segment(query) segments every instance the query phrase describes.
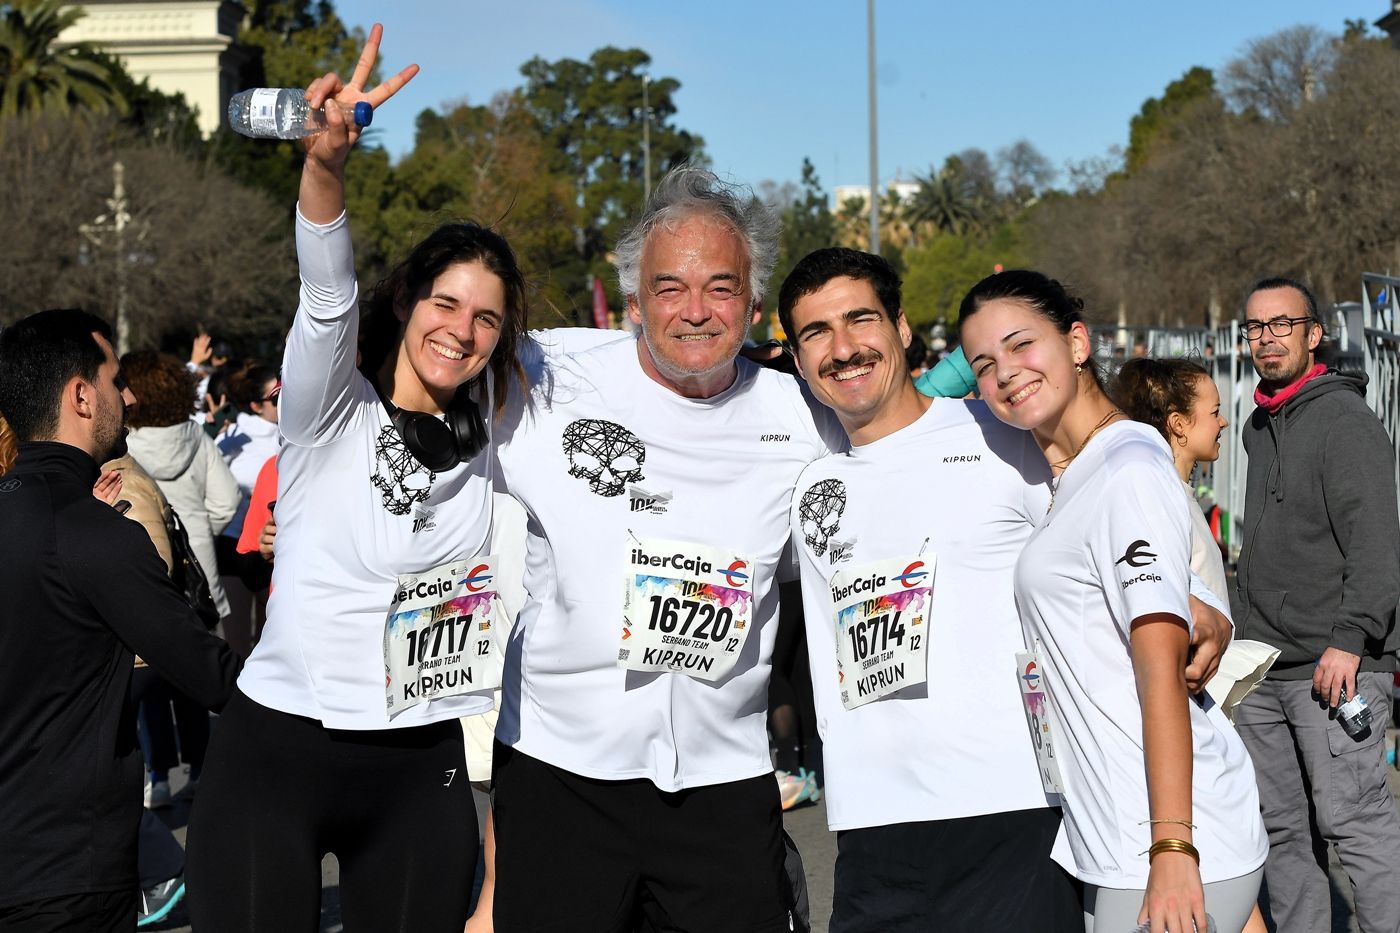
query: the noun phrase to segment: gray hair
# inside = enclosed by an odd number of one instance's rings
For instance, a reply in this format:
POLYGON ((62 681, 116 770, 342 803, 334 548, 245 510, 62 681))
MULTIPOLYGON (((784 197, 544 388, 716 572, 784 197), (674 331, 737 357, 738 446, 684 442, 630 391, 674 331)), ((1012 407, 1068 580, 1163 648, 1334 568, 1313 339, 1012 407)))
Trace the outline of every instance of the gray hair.
POLYGON ((780 221, 776 213, 761 201, 746 187, 726 182, 703 167, 684 164, 670 170, 652 192, 639 218, 619 239, 616 250, 616 264, 620 290, 624 298, 639 296, 642 255, 649 236, 659 225, 669 225, 698 214, 708 214, 728 223, 743 240, 748 252, 750 308, 754 308, 763 297, 778 257, 780 221))

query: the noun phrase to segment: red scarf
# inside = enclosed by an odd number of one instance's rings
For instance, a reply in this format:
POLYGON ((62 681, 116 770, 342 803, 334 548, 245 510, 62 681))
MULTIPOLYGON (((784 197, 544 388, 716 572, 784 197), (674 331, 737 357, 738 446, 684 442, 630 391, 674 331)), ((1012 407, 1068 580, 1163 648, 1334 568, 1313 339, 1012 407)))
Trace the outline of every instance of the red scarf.
POLYGON ((1304 385, 1313 379, 1327 372, 1327 367, 1321 363, 1317 363, 1306 373, 1293 383, 1271 395, 1266 393, 1258 386, 1255 391, 1254 398, 1257 405, 1264 407, 1270 415, 1278 413, 1287 402, 1299 392, 1304 385))

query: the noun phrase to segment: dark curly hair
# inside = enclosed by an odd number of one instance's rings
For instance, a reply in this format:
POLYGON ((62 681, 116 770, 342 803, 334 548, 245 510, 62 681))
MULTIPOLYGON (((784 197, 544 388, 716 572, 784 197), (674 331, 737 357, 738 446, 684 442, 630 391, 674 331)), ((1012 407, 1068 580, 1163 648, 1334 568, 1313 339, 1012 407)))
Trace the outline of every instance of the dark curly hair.
POLYGON ((845 277, 869 283, 891 320, 897 322, 902 306, 902 283, 895 269, 883 257, 844 247, 830 247, 813 251, 801 259, 788 274, 780 288, 778 308, 780 321, 790 343, 796 343, 792 311, 801 299, 820 290, 833 279, 845 277))
POLYGON ((122 374, 138 402, 129 414, 128 423, 132 428, 169 426, 189 420, 194 410, 197 379, 180 360, 171 355, 153 350, 141 350, 127 353, 121 360, 122 374))

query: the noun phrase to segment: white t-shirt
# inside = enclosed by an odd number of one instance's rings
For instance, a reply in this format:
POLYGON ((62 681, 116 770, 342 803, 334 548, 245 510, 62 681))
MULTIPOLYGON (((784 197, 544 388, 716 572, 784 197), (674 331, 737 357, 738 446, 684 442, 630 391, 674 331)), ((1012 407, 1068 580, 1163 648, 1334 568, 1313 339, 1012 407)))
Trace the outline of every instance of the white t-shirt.
POLYGON ((346 216, 321 227, 298 216, 296 234, 302 281, 300 305, 286 344, 279 415, 284 442, 278 461, 279 474, 277 555, 266 627, 239 679, 240 689, 264 706, 319 720, 328 728, 365 730, 415 726, 491 709, 490 690, 426 701, 389 718, 386 708, 385 625, 400 575, 419 573, 475 556, 486 542, 491 520, 492 458, 485 454, 441 474, 432 474, 409 455, 370 383, 355 369, 359 301, 346 216))
MULTIPOLYGON (((635 340, 622 340, 531 367, 531 410, 515 399, 498 427, 499 471, 505 487, 529 512, 525 583, 529 598, 516 623, 506 656, 498 740, 577 775, 610 780, 645 778, 667 791, 749 778, 771 770, 764 722, 778 599, 774 576, 790 564, 787 515, 793 484, 804 466, 831 449, 814 419, 808 398, 796 380, 740 360, 734 385, 710 399, 686 399, 653 381, 640 367, 635 340), (647 674, 618 667, 623 631, 624 573, 630 550, 642 541, 664 540, 723 549, 745 557, 752 590, 752 625, 734 669, 714 684, 673 670, 647 674)), ((833 419, 822 417, 827 439, 845 441, 833 419)))
MULTIPOLYGON (((1065 820, 1054 858, 1080 879, 1103 887, 1133 889, 1146 887, 1151 839, 1141 711, 1130 650, 1131 621, 1150 613, 1169 613, 1191 623, 1187 602, 1191 525, 1180 482, 1163 439, 1149 426, 1120 421, 1101 430, 1061 476, 1053 508, 1030 538, 1017 565, 1015 588, 1028 643, 1040 642, 1041 665, 1058 732, 1056 744, 1064 787, 1065 820)), ((1210 883, 1245 875, 1262 865, 1269 848, 1260 814, 1254 769, 1242 743, 1217 706, 1207 712, 1188 700, 1193 747, 1192 814, 1159 814, 1193 821, 1203 883, 1210 883)))
POLYGON ((1219 600, 1228 602, 1228 586, 1222 556, 1204 513, 1199 504, 1193 487, 1188 483, 1183 483, 1191 519, 1191 569, 1219 600))
POLYGON ((1049 469, 1031 434, 1002 424, 981 402, 937 398, 918 421, 878 441, 818 460, 804 471, 797 484, 790 520, 800 555, 805 618, 819 729, 823 737, 828 821, 832 830, 967 817, 1047 806, 1015 676, 1016 653, 1025 649, 1012 591, 1012 568, 1048 500, 1049 469), (848 710, 839 695, 831 580, 839 570, 918 556, 934 569, 927 623, 927 682, 848 710))

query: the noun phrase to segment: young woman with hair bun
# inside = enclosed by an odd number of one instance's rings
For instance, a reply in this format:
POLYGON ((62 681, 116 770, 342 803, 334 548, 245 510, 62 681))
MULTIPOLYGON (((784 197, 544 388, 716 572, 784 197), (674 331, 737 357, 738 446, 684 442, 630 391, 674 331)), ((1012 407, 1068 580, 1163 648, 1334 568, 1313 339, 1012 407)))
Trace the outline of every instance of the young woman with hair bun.
POLYGON ((1204 514, 1198 507, 1191 477, 1198 463, 1216 461, 1220 454, 1220 437, 1228 422, 1220 413, 1221 402, 1218 390, 1204 366, 1190 358, 1167 359, 1139 358, 1124 362, 1110 391, 1118 406, 1131 419, 1154 427, 1169 445, 1176 470, 1184 485, 1192 519, 1191 567, 1222 600, 1228 600, 1223 561, 1204 514))

